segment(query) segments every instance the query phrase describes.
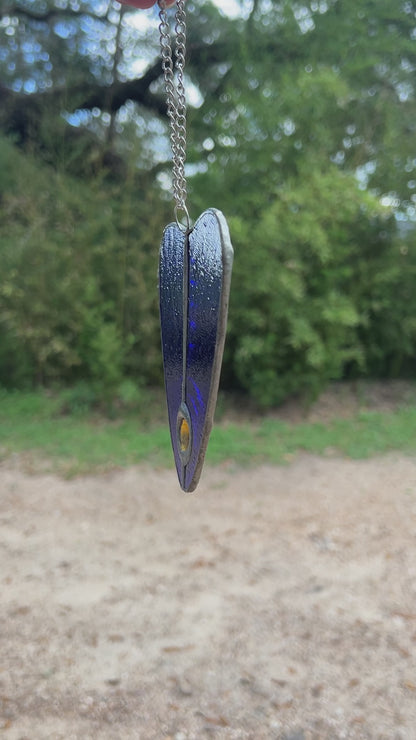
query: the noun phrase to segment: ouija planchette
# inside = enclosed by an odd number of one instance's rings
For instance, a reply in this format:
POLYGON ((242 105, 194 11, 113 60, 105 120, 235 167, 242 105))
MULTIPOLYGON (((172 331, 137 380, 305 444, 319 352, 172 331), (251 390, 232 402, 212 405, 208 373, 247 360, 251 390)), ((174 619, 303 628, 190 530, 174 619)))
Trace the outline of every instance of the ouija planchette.
POLYGON ((183 491, 193 491, 198 483, 212 426, 217 395, 225 337, 233 255, 227 222, 220 210, 208 209, 200 217, 192 229, 185 232, 175 223, 168 225, 164 232, 160 250, 159 283, 161 330, 164 372, 171 440, 179 481, 183 491))

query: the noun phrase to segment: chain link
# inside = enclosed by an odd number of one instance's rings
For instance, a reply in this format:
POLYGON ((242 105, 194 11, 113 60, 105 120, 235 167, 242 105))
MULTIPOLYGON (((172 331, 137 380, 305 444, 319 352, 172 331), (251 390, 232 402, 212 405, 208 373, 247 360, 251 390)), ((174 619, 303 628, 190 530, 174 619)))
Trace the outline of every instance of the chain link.
POLYGON ((173 164, 172 169, 172 178, 173 194, 175 202, 175 215, 178 226, 188 231, 190 227, 190 220, 186 205, 187 189, 185 173, 186 151, 186 101, 184 83, 184 77, 186 42, 186 16, 184 4, 186 0, 177 0, 177 8, 175 16, 175 32, 176 36, 175 49, 175 65, 173 58, 171 35, 164 0, 159 0, 160 11, 159 13, 160 23, 159 27, 162 64, 167 102, 167 112, 170 124, 170 138, 173 164), (179 222, 178 214, 181 210, 184 214, 186 226, 179 222))

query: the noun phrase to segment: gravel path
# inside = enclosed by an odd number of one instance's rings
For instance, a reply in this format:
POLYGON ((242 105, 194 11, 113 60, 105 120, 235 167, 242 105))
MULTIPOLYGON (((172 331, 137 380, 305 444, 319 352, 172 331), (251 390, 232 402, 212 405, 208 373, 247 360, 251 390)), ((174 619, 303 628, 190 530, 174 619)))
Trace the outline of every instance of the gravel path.
POLYGON ((50 475, 29 476, 10 462, 0 467, 0 736, 6 740, 138 740, 226 738, 303 740, 339 738, 416 739, 416 460, 394 455, 362 462, 301 456, 288 466, 244 470, 226 467, 205 470, 197 493, 189 496, 178 491, 173 472, 135 468, 107 475, 65 481, 50 475))

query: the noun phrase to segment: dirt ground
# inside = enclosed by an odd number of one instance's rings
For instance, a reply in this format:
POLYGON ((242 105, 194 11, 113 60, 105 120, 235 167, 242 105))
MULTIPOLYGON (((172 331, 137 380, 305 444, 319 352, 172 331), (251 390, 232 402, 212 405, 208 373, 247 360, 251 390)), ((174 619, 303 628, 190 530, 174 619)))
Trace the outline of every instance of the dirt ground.
POLYGON ((416 735, 416 460, 393 455, 361 462, 300 456, 287 466, 240 470, 229 465, 204 471, 199 489, 193 496, 178 491, 174 472, 137 468, 67 481, 45 474, 27 476, 18 460, 0 465, 0 736, 6 740, 128 740, 228 738, 304 740, 319 738, 415 739, 416 735))

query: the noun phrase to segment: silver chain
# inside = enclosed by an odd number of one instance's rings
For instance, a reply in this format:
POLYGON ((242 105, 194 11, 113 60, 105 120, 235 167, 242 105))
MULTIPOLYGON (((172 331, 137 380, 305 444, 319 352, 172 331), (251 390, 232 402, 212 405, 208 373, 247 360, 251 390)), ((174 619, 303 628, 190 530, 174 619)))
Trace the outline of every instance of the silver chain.
POLYGON ((186 101, 184 83, 184 77, 186 42, 186 25, 185 0, 176 0, 177 7, 175 17, 175 66, 173 58, 171 35, 164 0, 159 0, 160 10, 159 14, 160 22, 159 28, 161 53, 167 103, 167 112, 170 124, 170 138, 173 162, 172 171, 172 178, 173 194, 175 202, 175 215, 178 226, 186 231, 190 229, 190 220, 186 205, 187 189, 185 173, 186 151, 186 101), (185 225, 179 221, 179 212, 183 212, 185 219, 185 225))

